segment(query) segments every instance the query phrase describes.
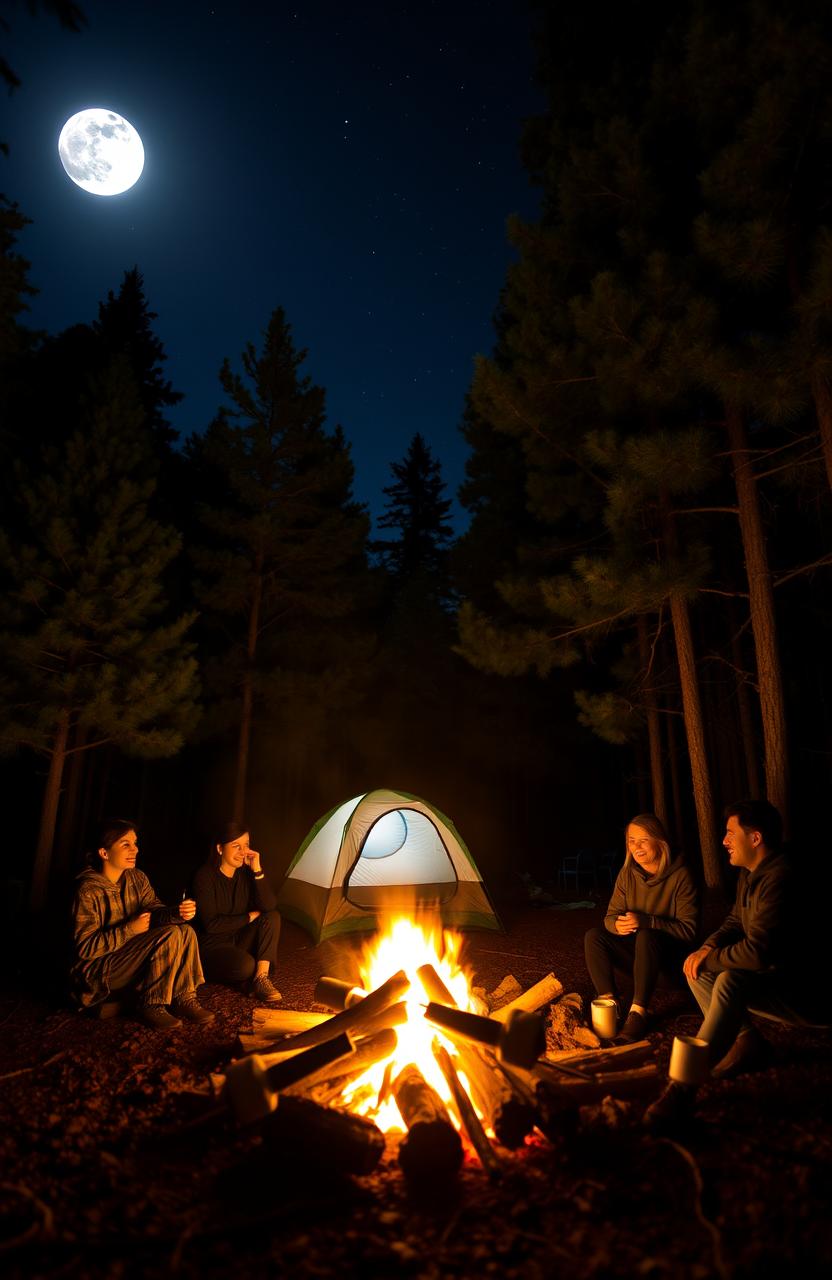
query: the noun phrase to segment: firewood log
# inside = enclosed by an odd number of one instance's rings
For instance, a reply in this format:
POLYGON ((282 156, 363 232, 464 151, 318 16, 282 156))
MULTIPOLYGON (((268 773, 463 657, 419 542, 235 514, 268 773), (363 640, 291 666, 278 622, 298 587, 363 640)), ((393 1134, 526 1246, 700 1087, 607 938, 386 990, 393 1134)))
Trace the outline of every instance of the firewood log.
POLYGON ((261 1034, 273 1037, 298 1034, 328 1020, 329 1014, 313 1012, 306 1012, 284 1009, 274 1009, 266 1007, 255 1007, 252 1016, 254 1029, 267 1028, 261 1034))
MULTIPOLYGON (((529 1099, 520 1097, 509 1079, 498 1071, 495 1059, 479 1046, 472 1043, 457 1042, 458 1069, 465 1073, 473 1094, 473 1100, 500 1143, 509 1148, 519 1147, 535 1125, 535 1107, 529 1099)), ((456 1008, 453 997, 432 965, 426 964, 417 969, 417 973, 431 1001, 456 1008)))
POLYGON ((606 1071, 582 1080, 570 1075, 559 1074, 555 1064, 539 1064, 534 1073, 538 1081, 537 1091, 539 1096, 549 1091, 556 1094, 561 1102, 571 1101, 573 1107, 598 1102, 608 1095, 618 1098, 645 1097, 653 1095, 663 1079, 655 1062, 628 1070, 606 1071))
POLYGON ((289 1087, 287 1091, 293 1094, 306 1094, 320 1086, 324 1087, 328 1095, 335 1098, 371 1066, 389 1057, 396 1050, 397 1040, 395 1029, 385 1029, 356 1043, 355 1051, 350 1057, 342 1059, 301 1080, 289 1087))
POLYGON ((378 1030, 378 1015, 382 1015, 402 998, 410 986, 410 981, 403 969, 389 979, 381 986, 347 1009, 296 1035, 281 1042, 281 1051, 305 1048, 322 1043, 344 1031, 358 1034, 369 1025, 378 1030))
POLYGON ((492 1012, 491 1016, 494 1020, 505 1023, 513 1010, 519 1010, 527 1012, 535 1012, 562 996, 563 990, 563 985, 552 972, 540 981, 500 1008, 492 1012))
POLYGON ((445 1183, 458 1173, 463 1157, 463 1150, 459 1135, 451 1123, 446 1107, 437 1093, 427 1082, 413 1063, 403 1069, 393 1082, 392 1091, 408 1131, 399 1148, 399 1162, 408 1181, 421 1187, 445 1183))
POLYGON ((490 1178, 497 1178, 502 1172, 502 1164, 485 1132, 471 1100, 458 1076, 450 1055, 443 1045, 436 1038, 433 1043, 433 1053, 451 1092, 453 1100, 463 1128, 483 1167, 490 1178))
POLYGON ((267 1116, 262 1123, 260 1131, 266 1144, 275 1151, 275 1156, 284 1168, 295 1165, 332 1172, 362 1176, 373 1173, 385 1150, 385 1136, 372 1120, 347 1112, 323 1106, 309 1099, 283 1094, 277 1110, 267 1116))

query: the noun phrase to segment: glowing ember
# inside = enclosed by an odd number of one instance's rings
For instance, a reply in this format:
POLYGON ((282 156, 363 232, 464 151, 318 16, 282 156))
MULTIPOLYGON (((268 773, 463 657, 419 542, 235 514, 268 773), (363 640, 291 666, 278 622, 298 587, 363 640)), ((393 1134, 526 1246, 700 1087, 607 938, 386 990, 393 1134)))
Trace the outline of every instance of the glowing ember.
MULTIPOLYGON (((362 985, 366 991, 375 990, 399 970, 404 970, 412 983, 407 995, 408 1021, 397 1028, 398 1043, 395 1053, 388 1059, 374 1065, 344 1090, 340 1103, 361 1114, 371 1114, 383 1131, 404 1130, 404 1124, 394 1100, 388 1097, 378 1107, 378 1099, 386 1071, 393 1080, 409 1062, 417 1066, 426 1080, 449 1106, 451 1118, 458 1128, 459 1119, 453 1106, 448 1086, 434 1056, 432 1045, 437 1038, 456 1060, 456 1047, 424 1019, 424 1009, 430 999, 417 974, 420 965, 432 965, 460 1008, 474 1012, 481 1012, 481 1006, 471 991, 469 981, 458 961, 463 940, 460 935, 438 928, 428 933, 413 920, 403 917, 394 920, 386 933, 366 950, 360 962, 362 985)), ((464 1074, 459 1072, 461 1081, 468 1088, 464 1074)))

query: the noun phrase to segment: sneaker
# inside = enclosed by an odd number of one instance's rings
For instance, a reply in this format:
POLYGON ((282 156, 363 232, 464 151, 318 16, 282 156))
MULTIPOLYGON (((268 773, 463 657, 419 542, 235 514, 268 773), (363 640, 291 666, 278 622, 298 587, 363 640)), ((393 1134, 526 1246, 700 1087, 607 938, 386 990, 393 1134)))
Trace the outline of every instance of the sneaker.
POLYGON ((694 1087, 671 1081, 657 1099, 648 1106, 644 1114, 644 1122, 647 1128, 657 1135, 669 1134, 678 1131, 690 1123, 694 1114, 696 1091, 694 1087))
POLYGON ((253 979, 250 991, 251 996, 260 1003, 266 1005, 279 1003, 282 999, 282 995, 272 982, 268 974, 259 974, 253 979))
POLYGON ((138 1016, 146 1025, 156 1030, 170 1030, 181 1025, 181 1020, 173 1015, 162 1005, 147 1005, 139 1009, 138 1016))
POLYGON ((200 1005, 195 994, 191 993, 174 1001, 172 1007, 175 1013, 182 1019, 193 1023, 206 1024, 215 1021, 215 1014, 200 1005))
POLYGON ((740 1032, 729 1051, 712 1070, 711 1075, 713 1079, 728 1079, 743 1073, 762 1069, 768 1064, 770 1057, 770 1047, 768 1041, 753 1027, 740 1032))
POLYGON ((625 1044, 641 1040, 646 1035, 647 1021, 647 1016, 635 1010, 631 1010, 615 1039, 615 1043, 625 1044))

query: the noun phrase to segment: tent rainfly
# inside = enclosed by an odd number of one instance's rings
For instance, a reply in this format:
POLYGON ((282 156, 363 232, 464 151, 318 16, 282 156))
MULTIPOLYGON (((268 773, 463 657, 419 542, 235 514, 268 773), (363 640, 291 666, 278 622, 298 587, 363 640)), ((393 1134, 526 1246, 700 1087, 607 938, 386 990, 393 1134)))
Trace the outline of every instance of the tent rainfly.
POLYGON ((341 932, 377 929, 380 915, 434 911, 445 926, 502 929, 469 851, 451 822, 430 804, 404 792, 377 789, 336 806, 313 827, 292 862, 278 896, 279 912, 306 929, 316 943, 341 932))

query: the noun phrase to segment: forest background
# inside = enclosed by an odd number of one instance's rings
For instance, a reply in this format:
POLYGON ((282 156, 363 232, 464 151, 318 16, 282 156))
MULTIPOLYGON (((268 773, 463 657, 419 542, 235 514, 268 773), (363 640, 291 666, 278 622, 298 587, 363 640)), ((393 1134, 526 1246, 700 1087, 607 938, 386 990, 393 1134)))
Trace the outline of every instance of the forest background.
MULTIPOLYGON (((97 322, 50 335, 26 328, 29 268, 16 247, 26 217, 9 192, 0 209, 1 494, 0 736, 4 793, 4 914, 65 907, 90 822, 104 812, 130 815, 140 830, 143 864, 163 895, 180 895, 219 821, 243 814, 277 879, 313 822, 348 796, 382 785, 424 796, 454 820, 496 896, 518 886, 518 871, 551 880, 564 854, 619 846, 627 817, 653 808, 710 889, 722 885, 720 805, 741 794, 766 795, 782 810, 796 855, 819 868, 832 763, 829 657, 832 635, 832 8, 828 3, 691 0, 671 8, 646 0, 630 5, 537 6, 539 76, 550 107, 519 139, 528 173, 541 191, 541 218, 509 225, 516 254, 496 309, 494 350, 477 361, 462 425, 471 454, 460 498, 471 522, 454 537, 440 464, 419 434, 393 466, 377 535, 354 493, 349 435, 326 421, 325 391, 309 380, 279 298, 265 334, 243 335, 221 370, 222 402, 202 433, 177 440, 165 415, 180 396, 164 375, 164 341, 136 264, 101 302, 97 322)), ((71 26, 79 11, 61 0, 46 7, 71 26)))

